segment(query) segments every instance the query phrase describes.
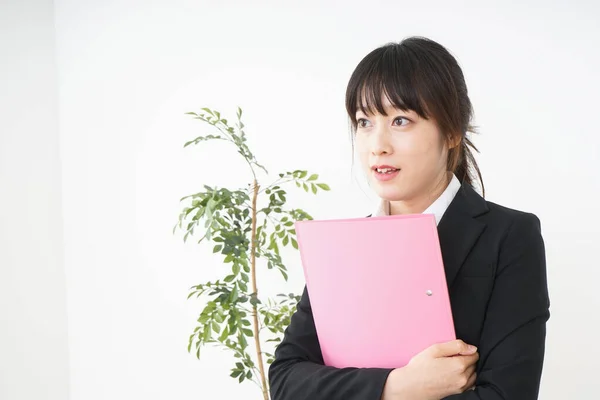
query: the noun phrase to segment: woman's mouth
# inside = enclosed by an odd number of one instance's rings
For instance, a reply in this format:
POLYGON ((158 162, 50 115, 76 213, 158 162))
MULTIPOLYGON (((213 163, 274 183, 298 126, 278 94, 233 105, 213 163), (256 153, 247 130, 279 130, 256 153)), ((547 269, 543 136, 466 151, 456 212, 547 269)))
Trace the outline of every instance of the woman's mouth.
POLYGON ((376 167, 373 167, 373 171, 376 179, 380 181, 386 181, 390 180, 394 178, 399 174, 400 170, 400 169, 389 166, 380 166, 376 167))

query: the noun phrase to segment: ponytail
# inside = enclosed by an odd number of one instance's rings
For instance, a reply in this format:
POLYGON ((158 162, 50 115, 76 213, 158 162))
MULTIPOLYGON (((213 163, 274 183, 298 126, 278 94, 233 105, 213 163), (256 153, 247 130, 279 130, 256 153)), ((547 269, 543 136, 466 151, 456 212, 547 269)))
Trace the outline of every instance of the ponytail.
MULTIPOLYGON (((466 134, 464 134, 461 139, 459 145, 449 150, 448 159, 448 167, 447 169, 453 172, 461 183, 475 187, 475 180, 477 179, 481 188, 482 196, 485 197, 485 188, 481 172, 474 155, 474 153, 480 153, 477 148, 466 134)), ((469 126, 468 132, 476 133, 475 127, 469 126)))

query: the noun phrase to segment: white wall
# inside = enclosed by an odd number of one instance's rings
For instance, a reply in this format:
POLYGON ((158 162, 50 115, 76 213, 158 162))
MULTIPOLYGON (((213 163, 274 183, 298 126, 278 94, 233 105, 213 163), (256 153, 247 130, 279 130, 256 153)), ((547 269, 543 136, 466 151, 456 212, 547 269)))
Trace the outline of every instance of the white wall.
POLYGON ((54 16, 53 1, 38 1, 0 2, 0 270, 0 400, 67 400, 69 395, 66 294, 63 254, 60 165, 58 130, 57 73, 55 59, 54 16))
MULTIPOLYGON (((185 300, 188 287, 216 276, 219 271, 207 248, 182 243, 180 235, 171 235, 183 195, 200 190, 203 183, 244 186, 249 178, 230 147, 214 144, 183 150, 182 143, 207 130, 182 113, 212 106, 233 117, 236 105, 243 106, 250 144, 260 160, 274 173, 298 167, 318 172, 334 191, 318 197, 298 195, 291 198, 318 218, 366 215, 374 199, 351 173, 351 153, 343 104, 345 85, 356 63, 376 46, 414 34, 430 36, 454 51, 464 68, 482 135, 476 139, 489 200, 537 213, 542 220, 547 247, 552 309, 541 399, 591 398, 600 352, 593 344, 600 321, 593 284, 600 276, 593 246, 600 238, 596 206, 600 188, 598 173, 600 138, 594 120, 600 58, 595 50, 600 40, 599 7, 583 0, 558 6, 555 2, 498 2, 485 8, 477 2, 464 2, 459 10, 441 1, 426 5, 398 2, 359 3, 329 2, 327 6, 307 1, 296 7, 254 2, 144 1, 56 1, 56 16, 64 227, 64 258, 68 299, 71 396, 72 400, 203 398, 260 398, 253 385, 239 385, 229 377, 230 355, 209 349, 200 362, 186 352, 187 339, 202 304, 185 300)), ((17 166, 30 163, 45 174, 54 173, 24 146, 12 149, 6 163, 22 175, 2 175, 20 185, 31 176, 17 166)), ((276 276, 261 276, 265 293, 300 290, 303 277, 295 253, 289 253, 290 283, 283 287, 276 276)), ((2 210, 16 221, 16 199, 2 210)), ((28 258, 20 261, 30 269, 39 262, 28 258)), ((1 241, 25 246, 17 236, 1 241)), ((59 303, 65 294, 59 292, 49 300, 59 303)))

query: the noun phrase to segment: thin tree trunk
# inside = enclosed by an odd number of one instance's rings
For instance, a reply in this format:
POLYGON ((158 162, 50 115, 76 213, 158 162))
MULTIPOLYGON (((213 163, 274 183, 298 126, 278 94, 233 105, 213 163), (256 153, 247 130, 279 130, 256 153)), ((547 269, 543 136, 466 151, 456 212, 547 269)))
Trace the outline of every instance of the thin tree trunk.
MULTIPOLYGON (((257 240, 256 236, 257 214, 257 199, 259 190, 259 186, 255 178, 254 183, 254 189, 252 201, 252 210, 251 255, 251 275, 252 293, 256 296, 258 296, 256 277, 256 246, 257 240)), ((259 369, 264 400, 269 400, 269 396, 268 391, 261 347, 259 332, 259 323, 256 302, 252 307, 254 335, 257 356, 257 360, 259 369)))

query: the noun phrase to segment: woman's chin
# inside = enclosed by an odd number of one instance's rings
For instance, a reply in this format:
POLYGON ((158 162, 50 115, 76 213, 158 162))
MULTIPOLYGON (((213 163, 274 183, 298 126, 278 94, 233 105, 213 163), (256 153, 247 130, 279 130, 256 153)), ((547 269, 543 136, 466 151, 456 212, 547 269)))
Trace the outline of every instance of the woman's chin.
POLYGON ((406 193, 399 188, 395 187, 384 187, 376 186, 373 188, 378 197, 384 200, 389 201, 401 201, 406 198, 406 193))

